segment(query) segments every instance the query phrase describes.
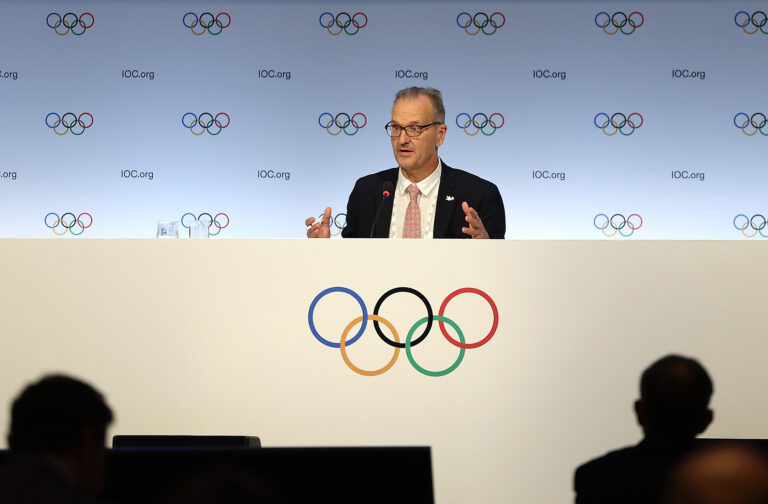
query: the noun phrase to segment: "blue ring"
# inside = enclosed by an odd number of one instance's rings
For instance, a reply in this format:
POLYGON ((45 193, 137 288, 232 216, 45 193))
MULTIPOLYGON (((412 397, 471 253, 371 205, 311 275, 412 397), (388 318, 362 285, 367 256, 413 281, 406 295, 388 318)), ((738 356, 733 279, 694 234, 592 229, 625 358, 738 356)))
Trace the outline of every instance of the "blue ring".
POLYGON ((323 12, 318 19, 320 24, 323 28, 330 29, 330 28, 333 24, 335 22, 336 16, 335 16, 330 12, 323 12), (331 23, 327 25, 322 24, 322 17, 327 14, 332 17, 331 23))
POLYGON ((312 302, 309 308, 308 317, 309 326, 312 333, 316 339, 325 345, 334 348, 340 348, 340 343, 334 343, 323 338, 316 329, 313 320, 313 316, 316 305, 322 297, 333 292, 343 292, 352 296, 359 304, 362 310, 362 323, 360 328, 354 337, 346 341, 345 346, 349 346, 358 340, 362 335, 367 327, 368 315, 367 309, 361 297, 356 293, 350 289, 343 287, 331 287, 324 290, 317 295, 312 302))
POLYGON ((593 219, 593 224, 597 229, 602 230, 603 230, 608 227, 609 223, 609 219, 607 215, 602 213, 598 213, 593 219), (596 223, 596 219, 601 216, 605 217, 606 221, 606 225, 602 228, 597 225, 596 223))
POLYGON ((745 125, 740 125, 736 122, 736 118, 740 115, 744 115, 746 118, 746 122, 749 123, 750 121, 750 116, 743 112, 740 112, 735 115, 733 120, 734 124, 738 129, 742 129, 742 130, 747 126, 745 125))
POLYGON ((183 214, 180 220, 181 223, 183 227, 188 228, 189 228, 189 226, 184 224, 184 222, 183 220, 185 216, 189 215, 193 217, 193 219, 197 220, 196 215, 190 212, 186 212, 188 213, 183 214))
POLYGON ((45 120, 46 126, 53 129, 61 123, 61 116, 57 113, 49 113, 48 115, 47 113, 45 120), (48 123, 48 117, 52 115, 56 115, 58 119, 54 126, 50 126, 48 123))
POLYGON ((334 121, 334 116, 331 114, 327 112, 322 112, 324 113, 321 113, 318 119, 318 124, 319 124, 321 128, 326 129, 330 128, 334 121), (321 119, 324 115, 328 115, 331 119, 328 125, 323 125, 321 121, 321 119))
POLYGON ((193 113, 189 112, 186 112, 182 117, 182 124, 185 128, 190 129, 194 126, 197 121, 197 115, 193 113), (186 126, 184 118, 188 115, 193 115, 194 119, 190 126, 186 126))
POLYGON ((62 16, 59 13, 55 12, 51 12, 46 18, 46 23, 49 28, 55 29, 58 25, 54 26, 52 26, 49 24, 49 20, 50 16, 55 15, 59 17, 59 23, 63 22, 62 16))
POLYGON ((196 13, 192 12, 189 12, 185 13, 182 19, 183 25, 187 28, 192 29, 193 27, 194 26, 187 25, 185 20, 186 16, 192 14, 195 18, 195 23, 199 22, 199 18, 196 13))
POLYGON ((750 221, 749 217, 744 214, 738 214, 734 217, 733 221, 733 224, 736 229, 740 231, 743 231, 750 223, 750 221), (736 219, 740 216, 745 217, 746 221, 745 225, 743 228, 739 228, 736 224, 736 219))
POLYGON ((460 12, 457 16, 456 21, 458 26, 463 29, 466 29, 473 20, 473 16, 467 12, 460 12), (466 15, 469 17, 469 21, 466 25, 462 25, 459 23, 459 19, 461 15, 466 15))
POLYGON ((596 15, 594 19, 595 24, 600 28, 604 28, 603 29, 607 27, 608 23, 610 23, 612 19, 611 15, 604 11, 599 11, 596 15), (605 25, 600 25, 597 20, 598 16, 600 15, 603 14, 607 16, 608 17, 607 21, 605 25))
POLYGON ((466 113, 460 113, 456 118, 456 122, 457 126, 461 129, 466 129, 471 123, 472 118, 466 113), (467 116, 468 122, 469 124, 462 126, 459 122, 459 118, 463 115, 467 116))
POLYGON ((598 125, 596 121, 597 119, 600 115, 604 115, 606 117, 606 121, 609 125, 610 123, 610 117, 605 113, 602 112, 597 114, 594 116, 593 121, 594 124, 597 128, 602 130, 605 126, 598 125))
POLYGON ((734 21, 737 26, 741 28, 745 28, 748 24, 751 24, 752 17, 748 12, 744 11, 738 11, 734 16, 734 21), (739 24, 736 19, 740 13, 741 15, 742 13, 746 15, 748 17, 747 18, 746 22, 742 25, 739 24))
POLYGON ((44 218, 44 224, 51 229, 54 229, 54 227, 57 227, 61 219, 60 219, 59 215, 54 212, 49 212, 44 218), (51 226, 47 224, 47 217, 51 215, 55 215, 57 217, 57 221, 55 226, 51 226))

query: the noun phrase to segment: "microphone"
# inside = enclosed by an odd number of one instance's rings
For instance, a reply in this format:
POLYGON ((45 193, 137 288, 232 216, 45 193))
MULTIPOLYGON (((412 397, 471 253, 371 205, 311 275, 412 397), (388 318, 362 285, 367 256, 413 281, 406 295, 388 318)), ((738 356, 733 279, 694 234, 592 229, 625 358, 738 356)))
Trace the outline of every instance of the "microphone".
POLYGON ((385 181, 382 187, 382 198, 379 204, 378 209, 376 214, 371 228, 370 237, 373 238, 374 230, 376 224, 380 215, 382 209, 384 205, 384 201, 390 197, 394 190, 394 184, 390 181, 385 181))

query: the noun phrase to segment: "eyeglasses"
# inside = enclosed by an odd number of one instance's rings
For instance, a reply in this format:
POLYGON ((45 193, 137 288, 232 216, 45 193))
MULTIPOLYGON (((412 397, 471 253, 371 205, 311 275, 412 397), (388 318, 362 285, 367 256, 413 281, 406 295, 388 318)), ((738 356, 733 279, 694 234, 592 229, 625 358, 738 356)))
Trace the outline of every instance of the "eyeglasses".
POLYGON ((420 136, 426 128, 436 125, 444 124, 441 122, 434 122, 423 125, 411 125, 403 127, 399 125, 393 124, 391 122, 385 125, 385 130, 388 135, 393 138, 396 138, 400 136, 402 131, 404 130, 407 136, 412 138, 420 136))

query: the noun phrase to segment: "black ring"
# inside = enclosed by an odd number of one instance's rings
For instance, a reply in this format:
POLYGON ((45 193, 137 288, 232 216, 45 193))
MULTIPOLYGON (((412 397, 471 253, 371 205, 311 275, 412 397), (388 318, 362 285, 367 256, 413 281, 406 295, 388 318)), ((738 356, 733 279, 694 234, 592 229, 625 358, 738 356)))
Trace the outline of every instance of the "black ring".
POLYGON ((61 122, 66 129, 72 129, 77 123, 77 115, 71 112, 66 112, 68 113, 63 114, 61 120, 61 122), (70 115, 74 118, 69 122, 68 122, 64 119, 69 115, 70 115))
POLYGON ((343 29, 347 28, 352 22, 352 17, 349 13, 341 11, 334 19, 337 26, 343 29), (347 19, 343 24, 339 22, 339 17, 340 19, 342 15, 348 16, 347 17, 347 19))
POLYGON ((472 123, 475 127, 479 129, 483 129, 488 123, 488 117, 486 114, 482 113, 476 113, 472 118, 472 123), (482 116, 484 119, 482 125, 479 125, 476 119, 478 116, 482 116))
POLYGON ((617 213, 612 215, 609 221, 610 225, 615 229, 619 230, 623 228, 627 223, 627 221, 625 217, 621 214, 617 213), (622 219, 622 223, 617 227, 613 222, 614 217, 615 217, 619 215, 622 219))
POLYGON ((207 212, 202 212, 204 213, 199 214, 196 220, 201 221, 201 219, 200 219, 203 215, 207 215, 210 219, 207 227, 210 228, 213 223, 213 216, 211 216, 211 214, 207 212))
POLYGON ((79 17, 73 12, 69 12, 62 16, 62 22, 66 28, 71 29, 76 26, 79 20, 79 17), (74 16, 75 19, 71 24, 67 24, 66 18, 70 15, 74 16))
POLYGON ((199 17, 199 23, 206 29, 208 29, 214 25, 215 21, 215 16, 210 12, 203 12, 199 17), (202 18, 206 15, 209 15, 211 19, 209 23, 204 22, 202 18))
POLYGON ((765 114, 758 112, 753 114, 750 118, 750 122, 752 126, 758 129, 761 129, 766 123, 768 119, 766 118, 765 114), (759 126, 756 123, 754 119, 757 116, 762 116, 762 120, 759 126))
POLYGON ((615 128, 618 130, 622 128, 626 125, 627 121, 627 117, 622 113, 615 113, 611 116, 610 120, 610 124, 615 128), (617 116, 621 116, 623 118, 621 123, 622 124, 617 126, 616 122, 615 122, 613 118, 617 116))
POLYGON ((77 222, 77 218, 74 213, 70 212, 65 212, 61 217, 60 221, 65 228, 67 229, 71 229, 77 222), (72 225, 68 226, 67 226, 63 218, 67 215, 72 215, 73 219, 72 225))
POLYGON ((765 228, 767 221, 766 223, 766 218, 761 214, 756 214, 754 215, 753 215, 749 222, 750 227, 756 231, 760 231, 765 228), (762 223, 759 227, 754 227, 756 226, 752 223, 756 216, 761 218, 763 222, 762 223))
POLYGON ((761 11, 755 11, 750 18, 750 20, 756 27, 761 28, 766 25, 766 22, 768 22, 768 16, 765 12, 761 11), (762 22, 759 24, 754 23, 754 18, 759 14, 763 15, 762 16, 762 22))
POLYGON ((611 23, 617 28, 622 28, 626 25, 628 21, 628 17, 625 13, 621 11, 616 11, 611 18, 611 23), (620 15, 624 17, 624 18, 621 23, 622 24, 617 24, 615 18, 618 15, 620 15))
MULTIPOLYGON (((400 292, 407 292, 415 295, 423 302, 427 309, 428 321, 426 326, 423 332, 416 340, 412 340, 411 347, 415 346, 424 340, 431 329, 433 321, 433 312, 430 304, 426 297, 417 290, 407 287, 396 287, 388 291, 380 297, 375 306, 373 314, 378 315, 381 306, 384 300, 393 294, 400 292)), ((401 343, 395 342, 386 337, 381 330, 378 321, 374 321, 373 324, 376 331, 379 336, 383 341, 391 346, 398 348, 404 348, 406 343, 401 343)))
POLYGON ((214 116, 210 113, 206 112, 202 112, 198 117, 198 122, 203 128, 207 130, 208 128, 214 124, 214 116), (210 120, 203 121, 202 118, 204 115, 208 115, 210 118, 210 120))
POLYGON ((336 126, 342 129, 346 128, 351 122, 351 117, 346 113, 342 112, 335 115, 334 122, 336 126), (343 125, 339 122, 339 117, 341 117, 342 116, 346 116, 346 120, 343 125))
POLYGON ((489 17, 486 13, 482 12, 479 12, 474 15, 472 19, 473 23, 476 27, 481 29, 487 26, 489 22, 489 17), (480 25, 477 20, 477 19, 480 15, 484 16, 485 20, 480 25))

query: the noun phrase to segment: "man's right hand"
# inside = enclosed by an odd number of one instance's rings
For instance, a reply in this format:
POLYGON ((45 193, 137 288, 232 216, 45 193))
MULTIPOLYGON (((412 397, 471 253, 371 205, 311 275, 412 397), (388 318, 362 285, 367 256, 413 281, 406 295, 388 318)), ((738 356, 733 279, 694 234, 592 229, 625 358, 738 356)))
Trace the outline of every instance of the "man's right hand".
POLYGON ((330 207, 327 207, 321 220, 316 221, 315 217, 310 217, 305 220, 305 224, 307 227, 307 238, 330 238, 330 233, 331 215, 332 211, 330 207))

